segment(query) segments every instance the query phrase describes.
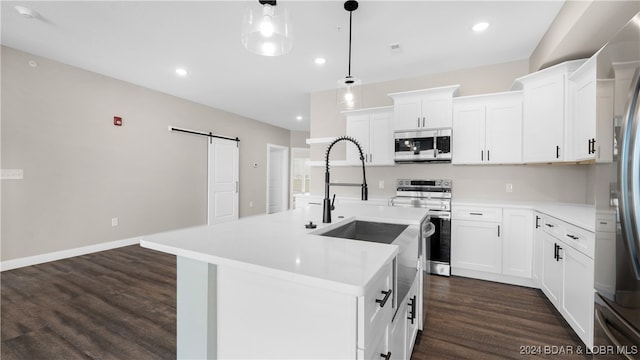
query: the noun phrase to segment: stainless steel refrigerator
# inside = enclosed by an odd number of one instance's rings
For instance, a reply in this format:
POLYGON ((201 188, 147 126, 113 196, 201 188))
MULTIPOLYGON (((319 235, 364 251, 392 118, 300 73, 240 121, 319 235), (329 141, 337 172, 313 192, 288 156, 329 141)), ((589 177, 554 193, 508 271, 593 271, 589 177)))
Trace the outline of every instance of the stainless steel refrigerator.
POLYGON ((612 130, 613 144, 611 159, 594 164, 594 200, 596 207, 595 288, 594 341, 593 355, 597 359, 640 359, 640 167, 640 12, 610 41, 597 54, 597 70, 598 86, 613 86, 614 103, 609 125, 597 130, 598 136, 612 130))

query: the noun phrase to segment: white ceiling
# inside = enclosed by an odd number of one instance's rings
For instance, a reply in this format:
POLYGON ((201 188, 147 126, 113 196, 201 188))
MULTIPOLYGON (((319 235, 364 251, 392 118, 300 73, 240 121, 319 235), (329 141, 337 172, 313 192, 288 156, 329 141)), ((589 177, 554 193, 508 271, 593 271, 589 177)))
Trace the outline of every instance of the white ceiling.
MULTIPOLYGON (((348 13, 344 10, 342 1, 278 1, 278 6, 286 6, 291 12, 295 34, 293 52, 280 57, 263 57, 244 50, 239 40, 243 13, 253 1, 140 1, 74 1, 2 1, 2 44, 14 48, 200 103, 292 130, 309 130, 310 93, 334 88, 337 80, 347 75, 348 37, 348 13), (13 9, 16 4, 37 11, 40 18, 25 19, 13 9), (185 67, 190 73, 185 79, 174 74, 176 67, 185 67), (324 56, 328 62, 323 66, 314 65, 314 58, 324 56), (295 119, 296 115, 303 115, 302 122, 295 119)), ((352 74, 362 80, 364 84, 528 58, 563 5, 563 1, 360 1, 360 8, 353 13, 353 37, 352 74), (470 26, 479 21, 488 21, 492 26, 483 33, 473 33, 470 26), (400 42, 401 52, 393 55, 388 46, 400 42)))

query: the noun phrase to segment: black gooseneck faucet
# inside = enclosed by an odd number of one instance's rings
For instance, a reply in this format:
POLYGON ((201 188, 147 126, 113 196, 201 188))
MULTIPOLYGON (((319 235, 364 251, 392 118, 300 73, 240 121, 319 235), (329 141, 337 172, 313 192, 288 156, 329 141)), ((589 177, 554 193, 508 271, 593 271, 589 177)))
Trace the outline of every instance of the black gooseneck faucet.
MULTIPOLYGON (((361 200, 365 201, 368 200, 368 188, 366 178, 364 154, 360 145, 355 139, 347 136, 341 136, 332 141, 327 148, 325 158, 325 195, 323 203, 323 223, 331 223, 331 212, 334 207, 332 202, 330 199, 330 186, 361 186, 361 200), (362 184, 352 183, 330 183, 329 162, 329 157, 332 147, 337 143, 345 140, 354 143, 358 149, 362 166, 363 179, 362 184)), ((335 200, 335 194, 334 196, 334 202, 335 200)))

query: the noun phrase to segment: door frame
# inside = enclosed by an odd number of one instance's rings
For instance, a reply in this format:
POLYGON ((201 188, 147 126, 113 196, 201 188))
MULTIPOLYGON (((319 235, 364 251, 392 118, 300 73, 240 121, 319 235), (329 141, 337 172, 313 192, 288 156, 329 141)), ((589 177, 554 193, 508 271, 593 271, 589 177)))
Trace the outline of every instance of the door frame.
MULTIPOLYGON (((290 147, 289 182, 289 200, 290 208, 294 208, 293 180, 294 181, 293 177, 294 157, 294 151, 306 151, 310 154, 310 148, 306 147, 290 147)), ((310 189, 305 189, 308 194, 310 189)))
POLYGON ((272 151, 277 151, 280 153, 282 162, 282 179, 281 183, 282 191, 282 198, 283 210, 289 210, 289 166, 289 148, 290 147, 267 143, 267 148, 266 190, 266 205, 265 210, 266 214, 269 214, 270 193, 270 180, 271 168, 270 155, 272 151))

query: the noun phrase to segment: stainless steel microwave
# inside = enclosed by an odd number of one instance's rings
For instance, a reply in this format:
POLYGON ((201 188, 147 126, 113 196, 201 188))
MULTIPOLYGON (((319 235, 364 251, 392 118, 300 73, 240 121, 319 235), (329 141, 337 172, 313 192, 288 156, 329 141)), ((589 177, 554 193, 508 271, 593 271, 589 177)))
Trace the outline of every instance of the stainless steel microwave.
POLYGON ((395 162, 429 162, 434 161, 447 162, 451 162, 451 141, 452 129, 442 129, 394 132, 395 144, 395 154, 394 158, 395 162))

